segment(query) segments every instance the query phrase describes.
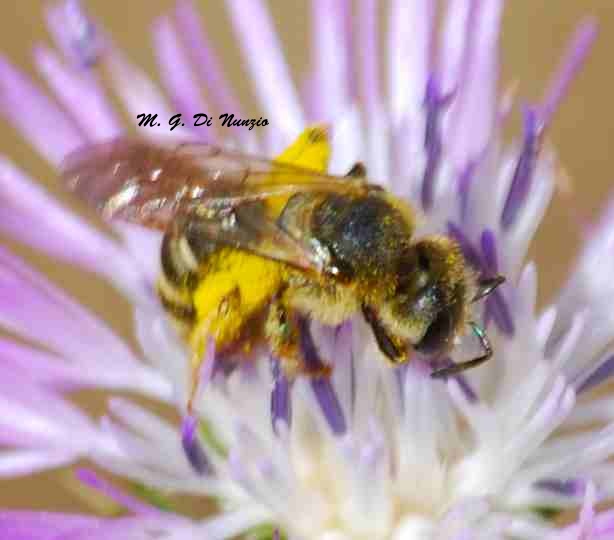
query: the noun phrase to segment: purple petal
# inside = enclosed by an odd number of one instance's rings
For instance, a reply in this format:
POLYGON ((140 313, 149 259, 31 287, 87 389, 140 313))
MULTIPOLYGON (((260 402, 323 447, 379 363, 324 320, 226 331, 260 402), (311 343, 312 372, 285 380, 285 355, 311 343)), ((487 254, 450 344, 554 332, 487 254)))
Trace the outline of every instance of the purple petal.
POLYGON ((47 24, 56 44, 63 54, 74 66, 87 68, 96 63, 104 46, 103 40, 95 25, 83 8, 81 2, 77 0, 63 0, 48 7, 46 13, 47 24))
POLYGON ((514 224, 519 213, 525 202, 530 190, 534 170, 540 147, 540 143, 541 127, 538 123, 538 118, 537 111, 532 108, 526 108, 524 112, 524 139, 521 151, 512 180, 509 192, 503 210, 501 217, 501 224, 505 231, 514 224))
POLYGON ((199 440, 198 433, 198 419, 193 416, 184 416, 182 423, 181 436, 182 444, 186 457, 192 467, 198 474, 207 475, 212 473, 211 465, 203 448, 199 440))
POLYGON ((174 515, 162 515, 154 517, 141 517, 103 518, 55 513, 23 511, 5 511, 0 513, 0 529, 3 533, 2 540, 151 540, 155 538, 169 537, 182 529, 187 537, 191 538, 198 534, 196 528, 190 529, 186 528, 190 522, 174 515))
POLYGON ((590 390, 599 385, 614 375, 614 355, 609 355, 600 361, 591 373, 582 380, 576 389, 577 394, 590 390))
POLYGON ((448 128, 445 134, 445 142, 452 163, 462 169, 468 162, 478 158, 490 141, 497 114, 499 41, 500 23, 503 6, 503 0, 481 0, 470 17, 466 42, 466 54, 457 84, 455 99, 450 110, 448 128))
POLYGON ((426 210, 431 210, 434 200, 434 182, 437 171, 440 164, 443 147, 441 137, 440 123, 442 110, 448 103, 448 98, 441 95, 439 85, 437 78, 433 76, 428 81, 425 100, 426 120, 424 140, 424 147, 426 154, 426 163, 423 175, 421 195, 422 207, 426 210))
POLYGON ((378 58, 378 39, 377 26, 378 22, 377 13, 377 0, 360 0, 358 7, 358 27, 357 34, 360 38, 360 46, 355 49, 358 56, 357 63, 359 67, 360 97, 365 106, 367 118, 371 118, 378 114, 382 98, 381 94, 378 58))
POLYGON ((347 7, 345 1, 331 0, 315 0, 311 3, 312 9, 312 33, 311 61, 313 73, 312 83, 318 91, 317 97, 313 104, 315 108, 314 113, 316 121, 334 121, 335 117, 346 110, 350 101, 350 91, 348 85, 350 73, 350 60, 347 35, 345 36, 347 15, 344 11, 347 7))
POLYGON ((105 519, 84 516, 50 513, 22 511, 1 511, 0 516, 0 529, 3 533, 3 540, 60 540, 70 535, 74 537, 75 533, 104 523, 105 519))
MULTIPOLYGON (((345 417, 337 395, 331 381, 330 377, 326 376, 320 377, 312 377, 309 381, 317 401, 333 433, 337 435, 341 435, 345 433, 347 429, 345 417)), ((313 340, 309 326, 309 321, 304 318, 299 319, 301 342, 301 349, 308 371, 316 372, 322 369, 324 365, 319 355, 318 350, 313 340)))
POLYGON ((330 379, 325 377, 320 378, 314 378, 310 380, 311 387, 330 428, 335 435, 343 435, 347 430, 346 420, 340 402, 330 379))
POLYGON ((147 287, 147 277, 116 243, 58 204, 56 200, 47 195, 44 189, 35 183, 7 160, 0 157, 0 202, 2 209, 0 216, 0 231, 18 241, 54 257, 102 275, 133 297, 141 295, 147 287))
POLYGON ((270 122, 274 126, 288 139, 295 137, 301 130, 305 122, 297 91, 292 81, 288 67, 282 53, 284 49, 279 41, 268 13, 261 0, 253 0, 246 2, 239 0, 225 0, 236 35, 240 45, 261 106, 270 122))
POLYGON ((460 205, 460 209, 461 221, 465 221, 467 217, 467 212, 469 197, 469 195, 475 172, 476 162, 472 161, 469 161, 460 174, 458 182, 458 190, 460 205))
POLYGON ((43 345, 70 359, 86 361, 94 361, 102 366, 129 367, 141 366, 128 347, 103 324, 46 279, 29 268, 16 257, 0 248, 0 296, 4 299, 0 305, 0 321, 8 328, 20 335, 43 345))
POLYGON ((588 19, 577 28, 557 71, 546 92, 540 110, 540 119, 545 126, 549 125, 554 113, 567 93, 570 84, 584 65, 595 40, 597 35, 597 25, 596 21, 592 19, 588 19))
POLYGON ((391 4, 389 15, 388 48, 388 82, 393 118, 398 121, 407 113, 418 110, 423 100, 427 84, 428 75, 432 70, 431 59, 435 1, 427 0, 394 0, 391 4))
POLYGON ((162 513, 157 508, 142 501, 125 492, 108 482, 94 471, 90 469, 83 468, 76 471, 76 475, 80 482, 100 492, 113 501, 134 514, 139 515, 159 515, 162 513))
POLYGON ((283 372, 277 359, 271 357, 271 368, 274 385, 271 395, 271 417, 272 427, 275 433, 278 434, 278 422, 284 422, 289 428, 291 424, 291 387, 287 378, 283 372))
POLYGON ((102 139, 115 137, 122 133, 123 129, 120 121, 93 73, 78 72, 74 69, 63 64, 54 52, 44 47, 40 46, 34 49, 34 57, 38 70, 45 78, 59 102, 83 131, 89 140, 102 139))
POLYGON ((586 481, 582 479, 568 479, 564 480, 554 479, 544 479, 535 482, 534 487, 538 489, 550 491, 563 496, 574 497, 582 496, 586 489, 586 481))
POLYGON ((76 149, 85 142, 85 137, 78 127, 58 105, 48 97, 23 74, 15 68, 4 58, 0 57, 0 111, 33 147, 53 165, 57 166, 68 153, 76 149))
POLYGON ((49 386, 50 388, 62 391, 71 391, 87 387, 126 388, 126 372, 115 370, 97 370, 84 369, 84 365, 67 361, 56 355, 7 340, 0 340, 0 362, 4 369, 14 371, 25 376, 33 383, 49 386))
POLYGON ((471 33, 475 18, 476 6, 476 0, 449 0, 447 4, 448 8, 444 20, 438 54, 438 71, 441 77, 442 89, 445 93, 453 92, 459 85, 468 55, 468 42, 467 38, 471 33))
POLYGON ((488 297, 485 302, 486 311, 485 318, 487 321, 492 319, 499 329, 508 336, 513 336, 515 332, 515 324, 510 311, 509 307, 500 290, 494 290, 488 297))
POLYGON ((481 248, 483 256, 483 265, 484 273, 491 275, 496 275, 498 272, 498 262, 496 241, 496 237, 492 230, 487 229, 482 232, 480 239, 481 248))
POLYGON ((201 80, 205 83, 207 90, 218 110, 224 112, 232 112, 239 118, 245 118, 238 97, 224 75, 221 63, 202 28, 198 11, 191 0, 180 0, 177 5, 175 13, 179 32, 187 49, 191 52, 195 67, 201 80))
POLYGON ((101 453, 113 450, 104 437, 95 430, 90 421, 77 407, 50 391, 31 383, 27 375, 5 371, 0 382, 0 440, 5 447, 0 454, 0 477, 11 476, 28 475, 38 471, 67 465, 88 454, 93 447, 97 447, 101 453))
POLYGON ((188 56, 188 52, 182 44, 179 36, 169 17, 161 17, 154 24, 153 31, 154 47, 160 72, 166 91, 170 95, 178 113, 182 114, 184 123, 201 138, 212 143, 215 139, 215 128, 206 126, 194 127, 193 115, 201 113, 211 115, 212 113, 205 102, 188 56))
MULTIPOLYGON (((462 392, 467 402, 472 403, 476 403, 478 400, 478 395, 464 375, 458 374, 451 377, 458 383, 458 387, 462 392)), ((454 364, 451 358, 447 357, 436 362, 430 362, 429 365, 433 371, 446 367, 452 366, 454 364)))
POLYGON ((479 253, 466 236, 462 229, 452 222, 448 222, 447 227, 448 233, 459 245, 463 253, 463 255, 467 261, 473 268, 481 271, 482 267, 482 259, 479 253))
POLYGON ((163 236, 161 232, 130 223, 117 221, 111 224, 113 228, 122 239, 123 247, 129 252, 132 264, 136 264, 143 275, 147 283, 151 285, 152 290, 160 272, 160 249, 163 236))
MULTIPOLYGON (((156 114, 165 122, 175 114, 164 95, 157 86, 145 72, 132 64, 118 48, 109 47, 107 51, 101 59, 104 63, 109 73, 112 85, 127 112, 137 126, 137 115, 144 113, 156 114)), ((158 131, 153 130, 149 127, 138 127, 139 134, 146 136, 165 134, 173 136, 188 138, 191 132, 184 128, 179 127, 172 132, 166 130, 158 131)))

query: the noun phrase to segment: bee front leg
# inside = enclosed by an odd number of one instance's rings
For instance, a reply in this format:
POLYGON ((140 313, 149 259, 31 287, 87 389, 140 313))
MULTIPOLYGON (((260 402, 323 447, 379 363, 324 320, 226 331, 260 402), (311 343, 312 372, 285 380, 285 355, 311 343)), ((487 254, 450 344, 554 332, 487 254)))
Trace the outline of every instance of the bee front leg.
POLYGON ((284 372, 289 379, 293 379, 302 374, 315 378, 329 376, 332 368, 321 360, 311 334, 308 319, 285 305, 281 301, 271 303, 265 326, 265 333, 272 353, 279 359, 284 372))
POLYGON ((361 162, 356 162, 350 169, 346 175, 348 177, 360 179, 365 179, 367 175, 367 170, 365 165, 361 162))

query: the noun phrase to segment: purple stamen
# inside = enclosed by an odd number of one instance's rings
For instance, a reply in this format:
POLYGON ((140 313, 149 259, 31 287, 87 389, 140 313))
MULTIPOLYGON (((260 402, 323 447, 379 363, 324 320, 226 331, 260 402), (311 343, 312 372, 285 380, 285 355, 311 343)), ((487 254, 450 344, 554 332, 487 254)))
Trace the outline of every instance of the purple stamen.
MULTIPOLYGON (((324 375, 311 378, 310 383, 315 396, 328 423, 334 434, 341 435, 345 433, 347 429, 345 418, 337 395, 331 382, 330 377, 324 375)), ((312 373, 325 372, 326 367, 319 355, 311 334, 308 320, 302 317, 298 320, 301 337, 301 348, 307 370, 312 373)))
POLYGON ((102 478, 95 471, 85 468, 77 470, 75 474, 80 482, 98 491, 116 503, 137 515, 160 515, 161 513, 157 508, 142 501, 126 493, 102 478))
POLYGON ((183 418, 181 432, 182 444, 186 457, 193 468, 198 474, 203 475, 210 474, 212 471, 211 466, 205 452, 200 443, 197 432, 198 422, 196 416, 188 415, 183 418))
POLYGON ((577 28, 557 71, 545 94, 540 111, 541 121, 545 127, 550 123, 554 113, 567 93, 569 86, 584 64, 597 35, 597 25, 594 20, 590 19, 585 21, 577 28))
POLYGON ((271 420, 274 433, 278 435, 278 422, 283 421, 289 428, 291 425, 291 386, 288 380, 280 366, 280 362, 271 356, 271 368, 274 385, 271 395, 271 420))
MULTIPOLYGON (((502 332, 510 336, 514 334, 515 328, 514 322, 508 305, 500 289, 497 289, 490 294, 486 300, 486 321, 493 320, 502 332)), ((482 253, 482 265, 483 271, 486 275, 493 276, 498 273, 498 262, 496 238, 495 234, 489 229, 485 229, 482 233, 480 239, 480 245, 482 253)))
POLYGON ((475 161, 469 161, 460 175, 458 186, 458 192, 460 203, 460 210, 461 220, 465 221, 467 212, 468 198, 471 185, 474 176, 476 165, 475 161))
POLYGON ((175 14, 178 29, 186 47, 190 52, 197 72, 207 89, 207 94, 211 96, 213 103, 219 111, 231 111, 237 118, 245 118, 244 111, 240 104, 233 87, 228 81, 221 66, 221 62, 209 40, 201 22, 200 16, 192 0, 182 0, 177 3, 175 14))
POLYGON ((50 11, 50 21, 52 25, 52 29, 57 35, 57 39, 61 43, 64 54, 70 58, 78 67, 89 68, 96 64, 100 57, 103 47, 103 41, 97 30, 96 26, 78 0, 67 0, 63 5, 50 11))
POLYGON ((515 223, 519 212, 527 198, 530 189, 533 173, 539 152, 543 125, 539 121, 536 109, 532 108, 525 108, 524 115, 524 139, 523 146, 516 167, 501 217, 501 224, 505 231, 515 223))
POLYGON ((421 196, 422 207, 426 210, 431 209, 433 204, 434 190, 433 182, 439 166, 443 148, 440 126, 440 115, 444 107, 449 103, 451 96, 442 96, 437 78, 432 76, 428 79, 424 105, 426 112, 426 121, 424 141, 424 146, 426 154, 426 164, 423 177, 421 196))
POLYGON ((448 235, 459 244, 464 257, 471 266, 477 270, 482 270, 482 261, 479 252, 474 247, 461 228, 456 225, 452 222, 447 222, 448 235))
POLYGON ((494 290, 486 300, 485 309, 486 307, 485 320, 489 322, 491 319, 502 332, 509 336, 513 336, 515 332, 515 326, 509 307, 500 290, 494 290))
MULTIPOLYGON (((479 400, 477 394, 463 374, 457 374, 450 376, 455 380, 456 380, 467 401, 471 403, 475 403, 479 400)), ((431 366, 433 370, 449 367, 454 365, 453 361, 448 357, 435 362, 431 362, 431 366)))
POLYGON ((546 479, 535 482, 534 486, 536 488, 549 491, 565 496, 573 497, 574 496, 582 496, 586 489, 586 481, 582 479, 568 479, 564 480, 554 479, 546 479))
POLYGON ((496 238, 491 229, 485 229, 480 236, 480 243, 483 256, 482 258, 483 262, 483 270, 486 275, 496 275, 498 272, 498 262, 496 242, 496 238))
POLYGON ((600 362, 598 363, 598 367, 582 382, 578 385, 576 390, 577 394, 587 391, 602 383, 613 375, 614 375, 614 355, 610 355, 600 362))
POLYGON ((331 429, 335 435, 343 435, 347 429, 345 418, 338 398, 330 380, 328 377, 315 378, 310 381, 313 391, 325 417, 331 429))

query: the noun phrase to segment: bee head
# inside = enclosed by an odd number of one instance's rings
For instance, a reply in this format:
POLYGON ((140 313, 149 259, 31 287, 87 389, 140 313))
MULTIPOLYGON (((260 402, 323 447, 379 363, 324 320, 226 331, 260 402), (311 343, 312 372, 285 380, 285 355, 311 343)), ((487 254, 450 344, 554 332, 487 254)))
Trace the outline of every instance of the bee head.
MULTIPOLYGON (((446 237, 433 236, 426 238, 411 246, 400 255, 396 283, 378 311, 379 322, 393 343, 409 342, 414 349, 429 354, 448 349, 464 321, 466 308, 466 279, 465 260, 457 244, 446 237)), ((398 358, 390 358, 396 362, 403 361, 398 358)), ((405 354, 400 349, 400 355, 405 354)))

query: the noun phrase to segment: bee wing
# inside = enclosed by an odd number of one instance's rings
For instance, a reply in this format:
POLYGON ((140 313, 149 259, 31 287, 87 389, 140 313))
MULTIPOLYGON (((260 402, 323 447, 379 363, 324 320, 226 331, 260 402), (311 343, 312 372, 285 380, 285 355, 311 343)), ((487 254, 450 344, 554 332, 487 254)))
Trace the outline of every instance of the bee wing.
POLYGON ((316 172, 200 143, 164 144, 135 139, 121 138, 97 144, 77 150, 65 159, 61 173, 68 187, 108 219, 117 218, 164 231, 177 215, 190 215, 208 238, 305 269, 334 274, 338 272, 330 262, 330 254, 317 241, 294 237, 277 225, 276 220, 255 203, 273 197, 286 196, 307 191, 342 193, 363 193, 366 188, 377 188, 362 182, 316 172), (203 209, 212 209, 212 218, 204 217, 203 209))
POLYGON ((127 138, 117 139, 85 147, 70 154, 62 165, 61 174, 68 187, 108 219, 117 218, 164 230, 169 222, 178 214, 197 202, 212 206, 236 206, 246 202, 276 196, 289 196, 300 191, 316 191, 346 193, 364 191, 366 184, 340 177, 322 174, 302 168, 222 149, 212 145, 191 142, 171 145, 127 138))
POLYGON ((261 204, 255 202, 218 210, 216 214, 211 216, 204 215, 201 207, 195 207, 193 212, 189 214, 190 235, 206 239, 212 239, 216 242, 248 251, 263 257, 283 262, 304 270, 312 271, 318 274, 324 273, 334 276, 340 272, 332 262, 329 251, 315 240, 304 236, 294 236, 279 226, 277 222, 269 216, 261 204))

